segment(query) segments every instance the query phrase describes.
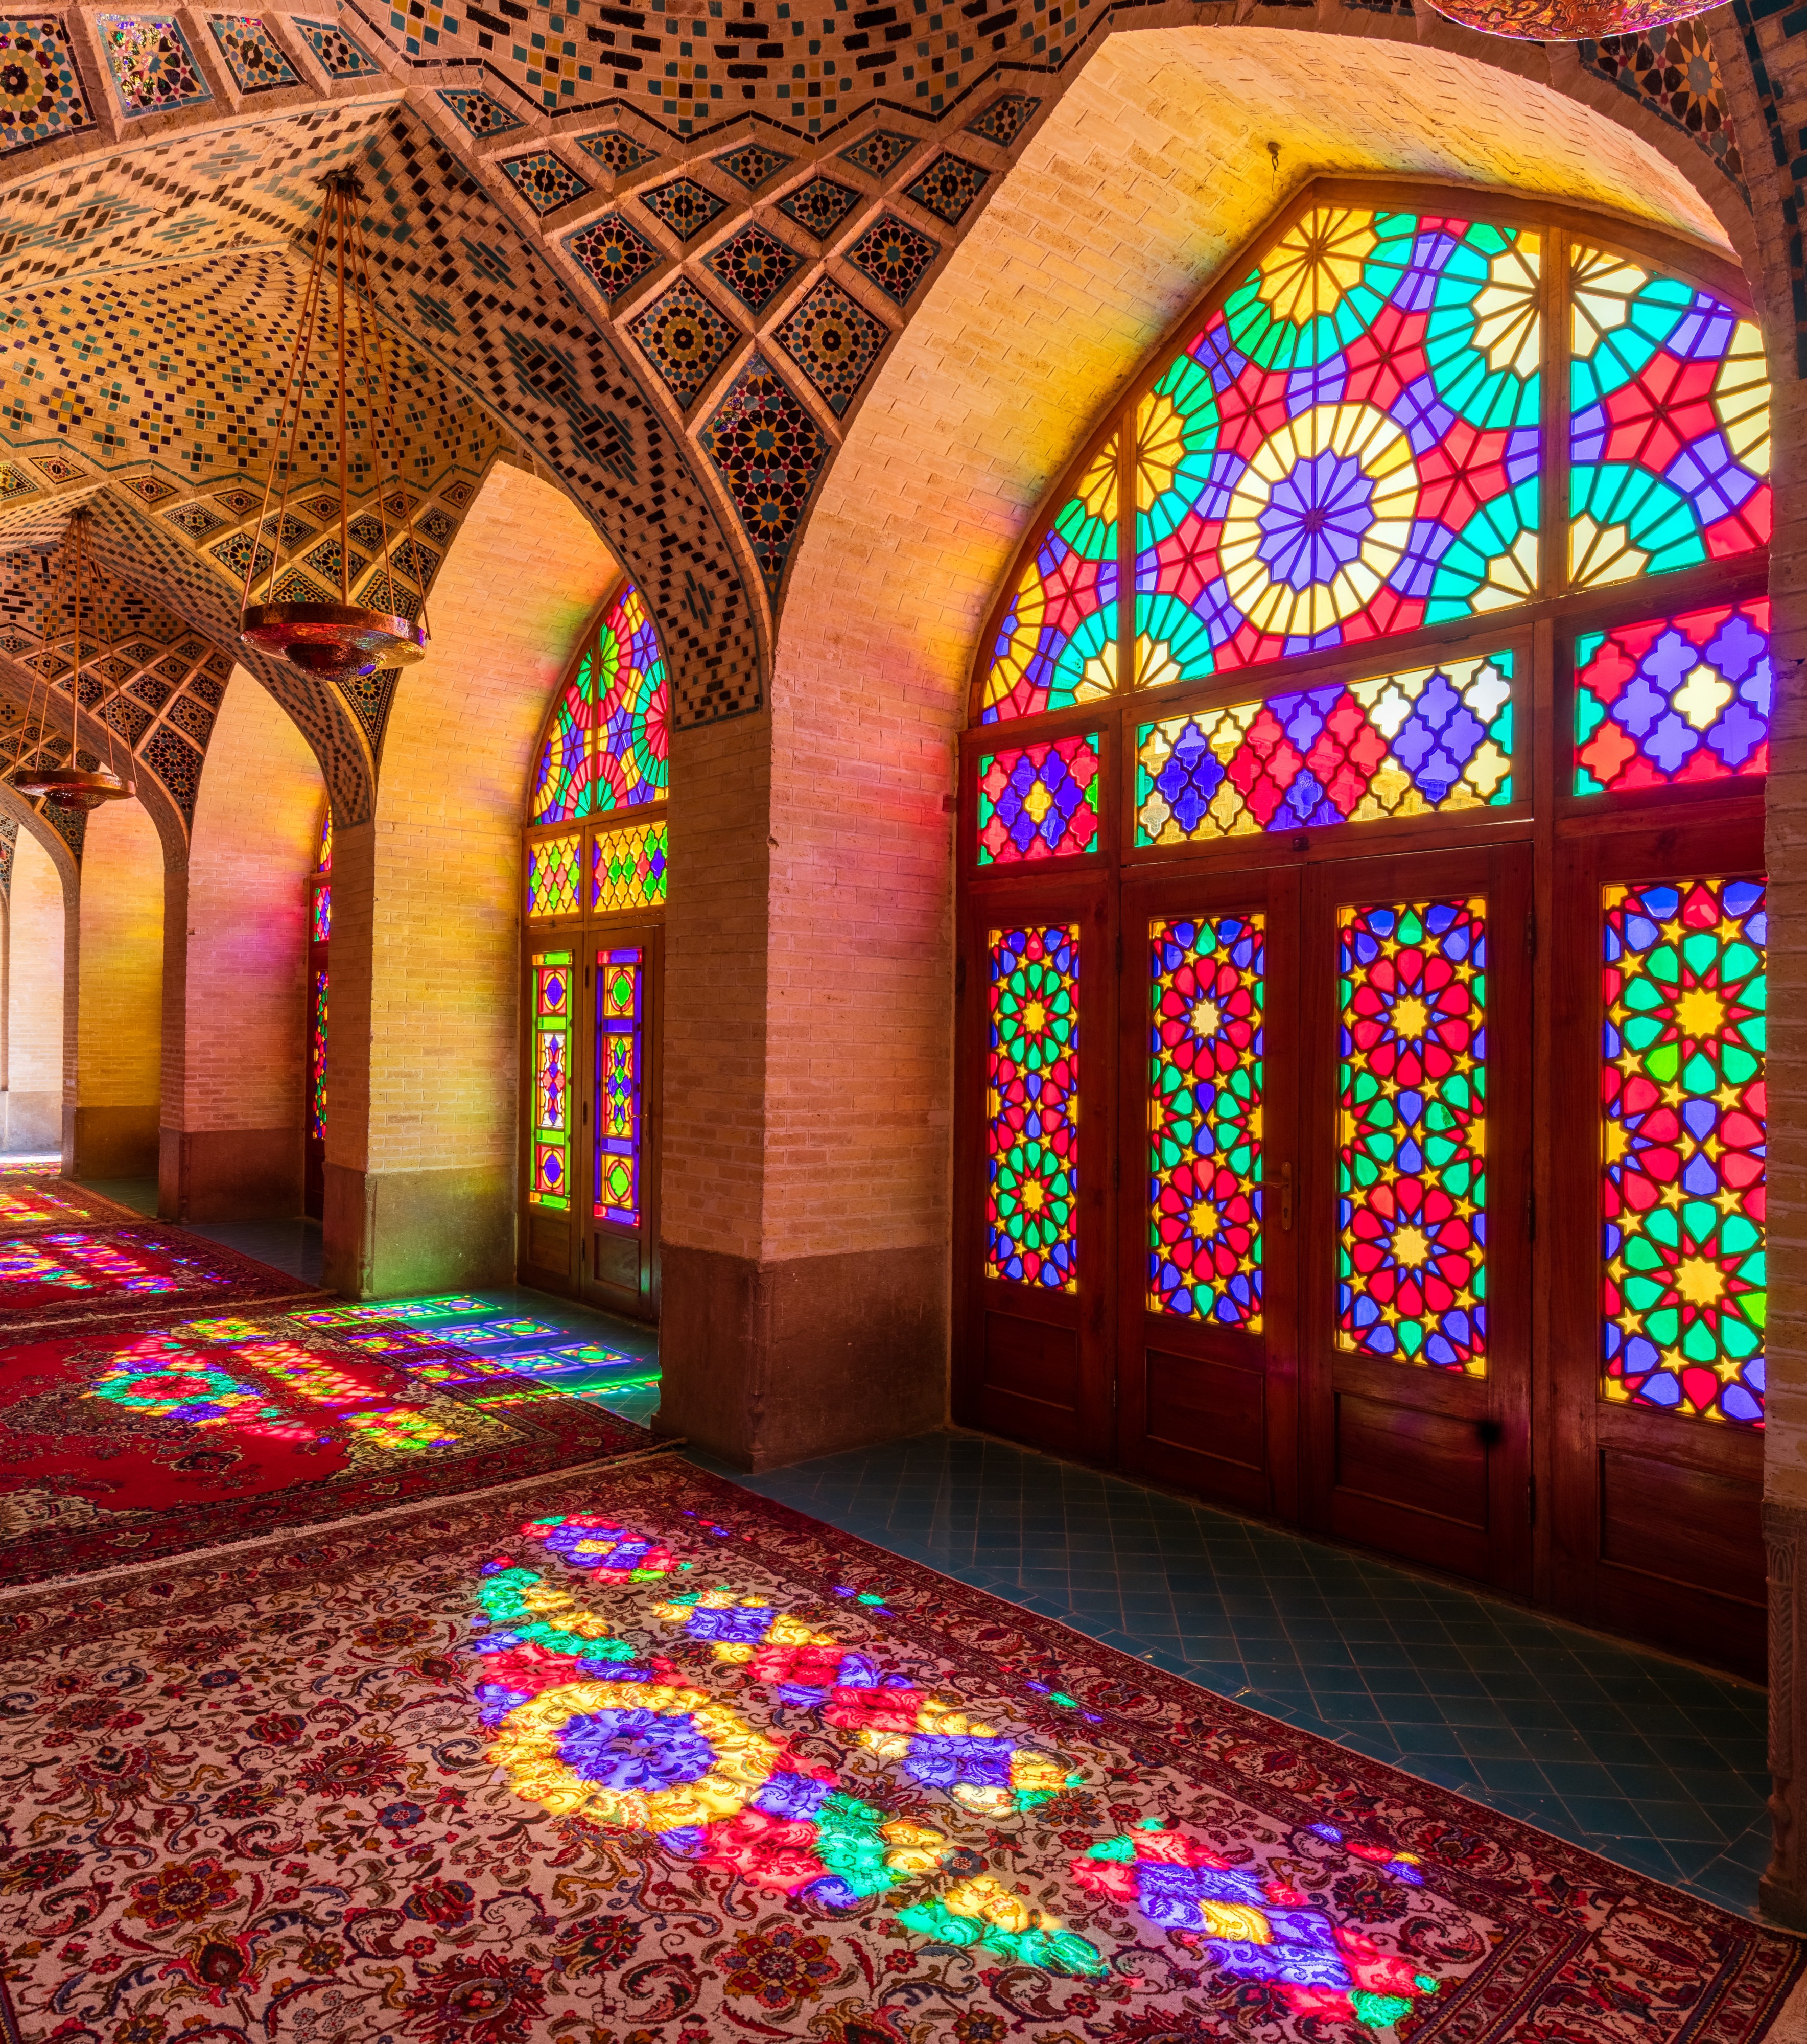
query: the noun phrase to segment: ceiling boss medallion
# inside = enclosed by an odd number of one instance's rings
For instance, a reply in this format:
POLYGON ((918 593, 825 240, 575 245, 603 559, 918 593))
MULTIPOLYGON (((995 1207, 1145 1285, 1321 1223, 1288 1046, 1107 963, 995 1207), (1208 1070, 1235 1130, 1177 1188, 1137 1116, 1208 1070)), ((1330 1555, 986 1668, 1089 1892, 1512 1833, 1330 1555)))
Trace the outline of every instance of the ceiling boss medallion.
POLYGON ((1641 35, 1653 28, 1709 11, 1715 0, 1430 0, 1437 12, 1460 25, 1485 33, 1529 41, 1560 43, 1641 35))
POLYGON ((242 642, 309 673, 347 678, 420 660, 429 644, 424 601, 420 623, 391 609, 397 602, 390 514, 397 513, 397 550, 410 564, 419 560, 411 521, 413 500, 402 482, 391 367, 376 322, 366 247, 357 210, 365 198, 354 172, 341 170, 325 177, 318 230, 259 519, 247 551, 241 614, 242 642), (283 559, 303 528, 287 513, 291 487, 316 488, 320 469, 310 461, 305 477, 297 471, 297 448, 304 444, 303 413, 309 399, 326 401, 314 413, 336 442, 338 492, 340 601, 322 601, 310 579, 283 559), (365 584, 366 602, 353 602, 350 484, 354 469, 378 483, 374 513, 359 517, 380 564, 365 584), (282 490, 274 514, 270 501, 280 472, 282 490))
MULTIPOLYGON (((61 752, 60 740, 49 732, 52 684, 49 664, 56 634, 53 628, 40 632, 46 651, 44 709, 36 722, 35 738, 30 716, 21 732, 13 784, 25 796, 44 798, 66 809, 86 811, 134 794, 136 784, 121 776, 113 761, 113 730, 106 714, 106 697, 114 692, 102 679, 97 713, 105 734, 109 763, 82 766, 78 725, 82 696, 82 616, 85 605, 92 597, 87 541, 90 514, 84 505, 72 513, 60 549, 55 609, 60 613, 63 592, 72 578, 73 663, 70 677, 71 732, 66 765, 56 763, 61 752)), ((96 637, 98 634, 98 605, 96 600, 96 637)))

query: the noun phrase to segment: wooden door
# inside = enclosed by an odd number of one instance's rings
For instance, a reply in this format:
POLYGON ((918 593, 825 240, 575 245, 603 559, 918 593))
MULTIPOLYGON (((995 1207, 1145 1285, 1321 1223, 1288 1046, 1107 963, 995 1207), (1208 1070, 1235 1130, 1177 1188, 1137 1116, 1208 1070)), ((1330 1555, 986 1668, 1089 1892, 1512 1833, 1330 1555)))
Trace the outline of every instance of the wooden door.
POLYGON ((1505 846, 1333 863, 1311 874, 1302 918, 1298 1057, 1303 1075, 1299 1168, 1302 1502, 1304 1523, 1341 1539, 1510 1589, 1529 1587, 1529 1438, 1530 860, 1524 847, 1505 846))
POLYGON ((1117 1389, 1120 1461, 1126 1470, 1260 1516, 1295 1516, 1298 1496, 1295 1320, 1298 870, 1290 867, 1137 881, 1125 886, 1119 1039, 1122 1047, 1117 1389))
POLYGON ((1764 1679, 1766 1596, 1762 1535, 1763 976, 1766 942, 1761 817, 1748 816, 1575 837, 1559 847, 1556 920, 1565 937, 1556 974, 1552 1282, 1552 1563, 1557 1602, 1576 1617, 1764 1679))
POLYGON ((593 926, 588 937, 583 984, 585 1003, 585 1082, 579 1112, 586 1153, 577 1195, 585 1237, 581 1294, 593 1303, 636 1318, 657 1320, 658 1308, 659 1021, 662 990, 662 926, 649 924, 593 926))
POLYGON ((996 884, 974 905, 960 961, 956 997, 961 1052, 956 1098, 964 1159, 956 1204, 956 1319, 962 1365, 955 1377, 954 1412, 961 1423, 1088 1462, 1109 1462, 1114 1452, 1110 1366, 1112 1185, 1118 1169, 1114 1124, 1115 960, 1110 891, 1101 876, 1059 885, 996 884))

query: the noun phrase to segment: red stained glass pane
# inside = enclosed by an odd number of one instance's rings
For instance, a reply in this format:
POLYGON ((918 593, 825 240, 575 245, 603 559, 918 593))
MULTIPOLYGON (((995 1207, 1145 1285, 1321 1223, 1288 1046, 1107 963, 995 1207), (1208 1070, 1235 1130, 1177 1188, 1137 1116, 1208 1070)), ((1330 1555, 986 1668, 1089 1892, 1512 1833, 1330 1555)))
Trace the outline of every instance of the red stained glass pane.
POLYGON ((1100 760, 1097 734, 1079 735, 980 758, 978 782, 979 865, 984 866, 1030 862, 1090 851, 1097 842, 1100 760))
POLYGON ((1772 681, 1769 601, 1763 597, 1583 635, 1575 647, 1575 743, 1574 793, 1579 794, 1695 783, 1767 772, 1772 681))

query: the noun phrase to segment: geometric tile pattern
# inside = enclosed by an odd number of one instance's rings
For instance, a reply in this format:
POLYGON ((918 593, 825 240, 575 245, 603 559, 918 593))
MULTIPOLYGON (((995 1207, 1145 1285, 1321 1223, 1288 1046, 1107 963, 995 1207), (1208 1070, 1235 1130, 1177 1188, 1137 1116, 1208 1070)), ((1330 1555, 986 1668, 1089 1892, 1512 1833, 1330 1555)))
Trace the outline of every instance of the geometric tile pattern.
POLYGON ((971 206, 989 177, 989 173, 951 152, 940 156, 907 188, 907 197, 951 225, 957 224, 971 206))
POLYGON ((884 130, 875 130, 852 146, 839 152, 842 159, 856 166, 876 179, 881 179, 917 145, 916 140, 884 130))
POLYGON ((582 230, 565 238, 563 246, 585 271, 605 300, 611 303, 659 261, 658 252, 618 213, 612 213, 582 230))
POLYGON ((838 417, 843 415, 888 337, 888 329, 852 298, 833 279, 823 278, 799 307, 777 328, 777 338, 838 417))
POLYGON ((826 240, 850 210, 860 203, 861 195, 848 186, 825 176, 819 176, 779 200, 778 209, 819 240, 826 240))
POLYGON ((85 99, 63 23, 56 18, 0 17, 0 152, 6 153, 92 125, 93 116, 85 99))
POLYGON ((182 30, 174 20, 102 14, 96 17, 97 26, 118 96, 129 118, 200 104, 212 99, 182 30))
POLYGON ((670 182, 642 190, 636 195, 640 203, 683 242, 693 239, 728 209, 726 202, 686 176, 670 182))
POLYGON ((501 167, 536 213, 544 215, 589 193, 591 186, 549 151, 528 156, 503 160, 501 167))
POLYGON ((965 132, 984 137, 1002 148, 1008 148, 1015 140, 1041 104, 1041 101, 1019 93, 1007 93, 992 101, 976 118, 965 124, 965 132))
POLYGON ((796 159, 791 156, 780 154, 758 144, 750 143, 711 159, 749 190, 756 190, 779 171, 796 159))
POLYGON ((906 302, 939 252, 939 245, 894 214, 887 212, 846 251, 847 258, 896 302, 906 302))
POLYGON ((209 27, 239 90, 246 94, 298 83, 297 75, 259 17, 236 15, 209 16, 209 27))
POLYGON ((327 75, 335 80, 378 75, 380 67, 337 23, 294 18, 291 25, 300 32, 327 75))
POLYGON ((689 409, 733 346, 739 335, 687 278, 681 277, 669 289, 627 322, 629 329, 683 410, 689 409))
POLYGON ((783 287, 800 266, 800 258, 756 222, 749 222, 729 240, 704 258, 705 267, 739 298, 757 316, 783 287))
POLYGON ((775 597, 808 504, 827 458, 827 443, 819 428, 763 355, 755 352, 699 436, 700 444, 715 464, 742 520, 769 590, 775 597))
POLYGON ((1579 43, 1578 52, 1581 62, 1687 133, 1716 161, 1748 198, 1728 95, 1709 33, 1703 20, 1698 17, 1632 34, 1579 43))
POLYGON ((619 130, 608 130, 598 134, 577 139, 577 144, 612 175, 620 176, 658 159, 658 154, 619 130))
POLYGON ((485 91, 466 90, 442 90, 437 95, 442 102, 471 133, 480 137, 509 132, 524 123, 498 100, 485 91))

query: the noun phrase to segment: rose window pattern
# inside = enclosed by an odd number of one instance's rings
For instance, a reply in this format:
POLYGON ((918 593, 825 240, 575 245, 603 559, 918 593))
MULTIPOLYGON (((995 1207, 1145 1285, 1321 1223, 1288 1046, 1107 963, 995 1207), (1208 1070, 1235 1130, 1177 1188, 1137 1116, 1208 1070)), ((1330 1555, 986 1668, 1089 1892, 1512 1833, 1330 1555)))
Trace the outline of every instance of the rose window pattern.
POLYGON ((1478 1376, 1486 1374, 1486 904, 1476 897, 1348 908, 1341 912, 1339 936, 1338 1208, 1337 1345, 1345 1350, 1478 1376))
POLYGON ((1212 920, 1164 921, 1152 924, 1149 1118, 1149 1310, 1260 1332, 1262 1325, 1263 1012, 1265 974, 1264 918, 1230 915, 1212 920))
POLYGON ((1575 793, 1580 795, 1690 784, 1767 773, 1772 682, 1769 600, 1755 599, 1579 636, 1575 644, 1575 793))
POLYGON ((1709 1420, 1760 1427, 1765 1409, 1763 1332, 1766 1316, 1766 888, 1759 879, 1700 879, 1603 890, 1603 1041, 1602 1044, 1604 1397, 1709 1420))
POLYGON ((591 642, 585 646, 547 732, 529 803, 530 822, 561 822, 663 800, 669 789, 669 682, 655 628, 639 590, 629 584, 608 608, 591 642))
POLYGON ((989 940, 989 1047, 986 1112, 988 1191, 986 1275, 996 1278, 1071 1293, 1078 1289, 1077 1178, 1079 931, 1076 926, 1036 926, 992 932, 989 940))

